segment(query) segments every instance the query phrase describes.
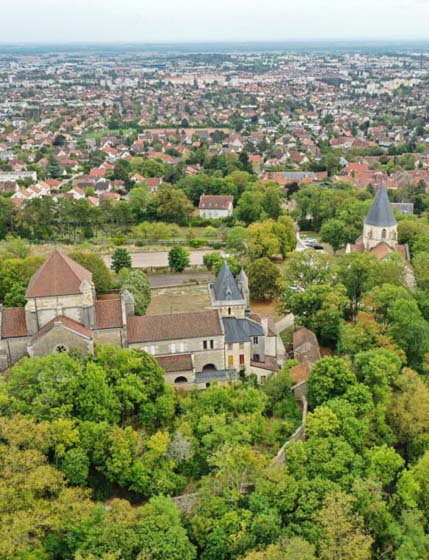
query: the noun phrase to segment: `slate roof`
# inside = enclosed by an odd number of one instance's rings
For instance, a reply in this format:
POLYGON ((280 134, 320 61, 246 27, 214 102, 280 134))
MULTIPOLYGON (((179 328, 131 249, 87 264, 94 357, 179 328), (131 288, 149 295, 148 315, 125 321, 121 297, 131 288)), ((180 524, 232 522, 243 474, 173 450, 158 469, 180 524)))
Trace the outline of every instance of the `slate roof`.
POLYGON ((223 334, 218 312, 214 310, 209 311, 186 313, 180 313, 168 315, 148 316, 130 316, 127 321, 128 331, 128 343, 153 342, 167 340, 180 340, 190 338, 199 338, 211 336, 219 336, 223 334))
POLYGON ((113 299, 111 300, 97 300, 95 303, 96 325, 96 329, 121 328, 122 326, 122 308, 120 299, 113 299))
POLYGON ((216 300, 221 301, 227 301, 242 300, 243 297, 238 288, 236 282, 228 265, 225 260, 224 263, 213 285, 213 290, 216 300))
POLYGON ((407 203, 401 202, 399 203, 391 203, 392 208, 397 209, 401 214, 408 215, 412 215, 414 212, 414 204, 412 203, 407 203))
POLYGON ((261 325, 247 318, 224 317, 222 320, 223 322, 225 334, 225 342, 230 344, 232 343, 249 342, 251 337, 258 336, 264 336, 264 330, 261 325))
POLYGON ((92 281, 92 273, 87 270, 67 256, 55 250, 39 269, 32 277, 29 283, 26 294, 26 298, 45 297, 50 297, 79 294, 80 293, 80 286, 83 280, 92 281))
POLYGON ((397 222, 392 209, 384 183, 382 182, 365 221, 365 224, 380 227, 390 227, 396 225, 397 222))

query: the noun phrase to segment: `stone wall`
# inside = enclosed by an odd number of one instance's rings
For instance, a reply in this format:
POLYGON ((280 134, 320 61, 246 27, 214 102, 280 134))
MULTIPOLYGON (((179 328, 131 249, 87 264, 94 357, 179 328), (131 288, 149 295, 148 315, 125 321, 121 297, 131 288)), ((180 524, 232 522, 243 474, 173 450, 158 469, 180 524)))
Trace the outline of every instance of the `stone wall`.
POLYGON ((56 351, 57 345, 64 345, 68 351, 73 348, 80 350, 83 354, 93 353, 93 342, 85 337, 79 335, 59 324, 54 326, 51 330, 36 340, 29 348, 29 354, 32 356, 44 356, 56 351))

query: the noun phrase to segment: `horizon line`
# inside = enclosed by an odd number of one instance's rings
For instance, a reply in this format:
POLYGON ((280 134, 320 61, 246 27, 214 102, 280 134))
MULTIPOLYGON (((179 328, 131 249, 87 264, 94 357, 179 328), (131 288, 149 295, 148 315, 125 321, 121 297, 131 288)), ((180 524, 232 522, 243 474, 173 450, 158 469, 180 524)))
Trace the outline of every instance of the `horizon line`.
POLYGON ((115 44, 124 45, 165 45, 188 44, 249 44, 247 43, 260 44, 292 43, 303 42, 307 43, 328 42, 343 42, 347 43, 362 42, 385 42, 390 43, 400 41, 411 43, 421 42, 425 42, 429 44, 429 38, 391 37, 331 37, 309 38, 302 37, 285 39, 195 39, 184 40, 182 39, 174 40, 140 40, 136 39, 128 40, 119 39, 109 40, 94 39, 44 40, 26 40, 6 41, 0 40, 0 46, 39 45, 74 45, 78 44, 111 45, 115 44))

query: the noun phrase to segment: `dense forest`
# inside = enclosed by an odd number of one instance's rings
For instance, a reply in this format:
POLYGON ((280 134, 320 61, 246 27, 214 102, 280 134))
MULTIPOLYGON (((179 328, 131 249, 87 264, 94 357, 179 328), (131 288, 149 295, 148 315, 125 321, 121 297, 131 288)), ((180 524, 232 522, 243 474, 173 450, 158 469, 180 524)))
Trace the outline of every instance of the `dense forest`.
MULTIPOLYGON (((95 356, 83 357, 73 351, 40 358, 24 358, 8 371, 0 383, 0 557, 6 560, 286 560, 417 560, 429 558, 429 389, 427 376, 429 369, 429 224, 427 216, 398 216, 398 242, 409 244, 411 264, 392 253, 381 261, 369 253, 344 254, 343 246, 358 237, 372 197, 369 191, 354 191, 345 184, 336 188, 302 187, 296 195, 295 219, 332 246, 333 251, 290 252, 296 243, 292 219, 287 215, 270 218, 267 192, 254 185, 243 190, 239 208, 243 222, 231 227, 225 237, 232 269, 247 265, 252 293, 278 297, 282 313, 293 312, 296 325, 314 330, 323 349, 323 358, 315 364, 307 383, 308 415, 305 422, 305 439, 286 444, 283 462, 276 455, 302 422, 302 412, 294 397, 290 369, 297 363, 290 359, 281 371, 259 387, 251 375, 230 386, 213 385, 204 391, 177 392, 164 382, 164 374, 153 357, 141 351, 98 346, 95 356), (280 267, 269 259, 277 254, 283 257, 280 267), (260 214, 252 214, 259 199, 260 214)), ((0 299, 7 304, 22 305, 26 284, 42 260, 31 255, 24 241, 10 239, 2 245, 0 260, 0 299)), ((75 250, 73 256, 92 271, 98 292, 111 288, 112 277, 99 256, 75 250)), ((124 286, 147 291, 140 312, 144 313, 151 294, 143 272, 137 279, 123 272, 117 276, 124 286)), ((215 252, 204 264, 215 271, 223 258, 215 252)))

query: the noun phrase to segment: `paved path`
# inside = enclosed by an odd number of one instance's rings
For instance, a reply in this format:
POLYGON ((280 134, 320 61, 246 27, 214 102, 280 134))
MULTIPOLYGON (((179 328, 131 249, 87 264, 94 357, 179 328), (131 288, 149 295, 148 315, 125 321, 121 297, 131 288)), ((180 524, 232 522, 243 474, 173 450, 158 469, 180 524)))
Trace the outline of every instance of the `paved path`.
POLYGON ((293 314, 290 313, 284 317, 279 321, 275 324, 275 329, 277 334, 279 334, 284 330, 287 328, 292 327, 294 324, 294 318, 293 314))
MULTIPOLYGON (((132 266, 135 268, 159 268, 168 267, 168 251, 161 251, 159 252, 147 252, 131 253, 132 261, 132 266)), ((213 250, 195 250, 190 252, 190 264, 194 266, 199 266, 203 265, 203 259, 204 255, 214 252, 213 250)), ((104 255, 103 258, 109 268, 111 264, 111 255, 104 255)))

